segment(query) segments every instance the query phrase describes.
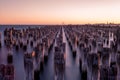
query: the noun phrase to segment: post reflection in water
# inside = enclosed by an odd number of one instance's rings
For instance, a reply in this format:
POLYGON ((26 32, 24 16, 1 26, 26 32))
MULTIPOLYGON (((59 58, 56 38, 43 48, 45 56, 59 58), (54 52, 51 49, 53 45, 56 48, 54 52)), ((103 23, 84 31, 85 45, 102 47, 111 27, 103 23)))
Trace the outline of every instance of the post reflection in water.
POLYGON ((0 80, 112 80, 119 80, 119 58, 120 38, 119 33, 120 35, 120 30, 119 25, 114 26, 114 27, 107 25, 58 25, 54 25, 38 26, 28 25, 24 26, 24 25, 19 26, 15 25, 13 26, 9 26, 1 25, 0 28, 0 80))

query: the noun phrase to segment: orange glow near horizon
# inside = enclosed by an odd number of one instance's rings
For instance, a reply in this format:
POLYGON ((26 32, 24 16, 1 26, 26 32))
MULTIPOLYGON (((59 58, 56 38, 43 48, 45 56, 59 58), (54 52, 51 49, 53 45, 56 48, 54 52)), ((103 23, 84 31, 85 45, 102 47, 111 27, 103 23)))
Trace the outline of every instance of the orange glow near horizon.
POLYGON ((90 24, 99 23, 105 23, 109 22, 116 23, 120 23, 120 1, 118 0, 18 0, 20 1, 14 0, 1 0, 0 3, 0 24, 62 24, 63 22, 66 24, 83 24, 92 23, 90 24))

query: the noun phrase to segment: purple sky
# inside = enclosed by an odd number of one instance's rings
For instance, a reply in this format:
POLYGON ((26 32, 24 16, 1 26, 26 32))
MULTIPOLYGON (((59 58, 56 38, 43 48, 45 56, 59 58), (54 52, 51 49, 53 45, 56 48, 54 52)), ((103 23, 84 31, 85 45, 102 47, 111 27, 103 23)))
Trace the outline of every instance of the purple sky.
POLYGON ((0 0, 0 24, 60 24, 63 22, 66 24, 76 24, 93 23, 105 23, 109 22, 120 23, 120 0, 0 0))

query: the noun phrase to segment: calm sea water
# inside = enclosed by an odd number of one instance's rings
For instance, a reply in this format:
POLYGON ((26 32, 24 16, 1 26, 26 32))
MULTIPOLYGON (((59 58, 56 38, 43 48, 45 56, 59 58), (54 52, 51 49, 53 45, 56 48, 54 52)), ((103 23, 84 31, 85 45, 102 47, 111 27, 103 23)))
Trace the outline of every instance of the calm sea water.
MULTIPOLYGON (((63 31, 63 40, 66 44, 66 60, 65 75, 64 73, 65 77, 64 79, 67 80, 80 80, 79 64, 79 53, 81 52, 77 51, 77 57, 75 58, 73 58, 72 53, 71 51, 68 43, 65 36, 64 29, 63 31)), ((24 51, 21 50, 17 51, 14 49, 11 50, 11 51, 13 54, 13 63, 15 70, 15 80, 26 80, 26 76, 24 68, 23 57, 24 51)), ((54 61, 53 57, 54 57, 53 49, 49 54, 48 62, 45 65, 44 63, 44 68, 43 72, 40 73, 40 80, 54 80, 54 61)), ((16 29, 21 29, 31 27, 31 28, 38 27, 43 27, 41 26, 12 26, 6 25, 8 26, 0 26, 0 32, 2 33, 1 37, 2 43, 2 48, 0 50, 0 64, 7 64, 7 55, 9 51, 8 51, 4 45, 3 39, 4 40, 3 32, 5 29, 6 28, 10 28, 14 27, 16 29)))

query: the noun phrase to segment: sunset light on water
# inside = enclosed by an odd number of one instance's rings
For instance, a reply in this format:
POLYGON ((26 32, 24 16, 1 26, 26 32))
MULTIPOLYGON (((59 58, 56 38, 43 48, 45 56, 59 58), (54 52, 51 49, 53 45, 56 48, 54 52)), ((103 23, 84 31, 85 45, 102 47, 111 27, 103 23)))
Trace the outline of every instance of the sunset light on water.
POLYGON ((120 80, 120 0, 0 0, 0 80, 120 80))

